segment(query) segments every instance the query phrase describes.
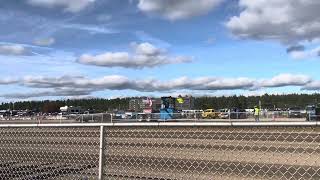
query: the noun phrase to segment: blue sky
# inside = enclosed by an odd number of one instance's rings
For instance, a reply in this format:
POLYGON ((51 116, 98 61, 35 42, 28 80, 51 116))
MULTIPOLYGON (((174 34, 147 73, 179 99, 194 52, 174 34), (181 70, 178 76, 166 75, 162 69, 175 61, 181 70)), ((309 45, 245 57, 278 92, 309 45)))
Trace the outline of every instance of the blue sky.
POLYGON ((207 95, 214 96, 239 94, 248 95, 257 95, 267 93, 314 93, 320 90, 319 60, 320 50, 319 42, 320 32, 320 3, 312 0, 260 0, 254 1, 244 0, 132 0, 112 1, 108 0, 13 0, 0 3, 0 73, 0 100, 5 101, 100 97, 107 98, 131 96, 154 96, 188 94, 196 96, 207 95))

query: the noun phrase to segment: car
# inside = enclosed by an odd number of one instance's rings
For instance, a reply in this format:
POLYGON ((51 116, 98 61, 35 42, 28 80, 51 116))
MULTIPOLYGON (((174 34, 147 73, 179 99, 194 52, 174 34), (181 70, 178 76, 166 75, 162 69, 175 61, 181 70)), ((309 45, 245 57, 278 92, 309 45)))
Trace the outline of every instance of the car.
POLYGON ((230 109, 220 109, 218 110, 219 114, 218 112, 218 117, 221 119, 228 119, 229 117, 229 113, 230 115, 229 110, 230 109))
POLYGON ((297 107, 293 107, 288 109, 288 114, 289 118, 301 118, 302 117, 302 113, 300 112, 302 112, 301 108, 297 107))
POLYGON ((155 119, 152 119, 152 114, 150 113, 138 113, 136 116, 137 121, 140 122, 149 122, 155 119))
POLYGON ((182 110, 181 113, 181 117, 184 118, 190 119, 199 118, 199 115, 202 115, 203 111, 204 110, 182 110))
POLYGON ((316 107, 315 105, 308 105, 308 107, 307 105, 305 109, 306 111, 306 121, 310 121, 315 120, 315 119, 316 115, 315 117, 316 111, 315 113, 316 107))
POLYGON ((231 108, 230 111, 230 119, 246 119, 248 117, 247 113, 245 109, 235 108, 231 108))
POLYGON ((320 121, 320 106, 319 104, 317 105, 310 105, 306 107, 306 121, 320 121))
POLYGON ((202 118, 210 119, 214 119, 217 118, 219 113, 217 112, 213 109, 206 109, 202 114, 202 118))

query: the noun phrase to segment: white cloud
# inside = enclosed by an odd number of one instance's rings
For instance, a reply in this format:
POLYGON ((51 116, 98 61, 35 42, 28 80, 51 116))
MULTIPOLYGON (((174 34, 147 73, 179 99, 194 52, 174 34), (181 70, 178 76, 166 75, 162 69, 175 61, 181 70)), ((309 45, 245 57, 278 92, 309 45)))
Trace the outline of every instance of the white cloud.
POLYGON ((281 74, 267 80, 262 80, 257 84, 261 87, 275 87, 292 86, 302 86, 307 84, 311 82, 312 80, 309 76, 296 74, 281 74))
POLYGON ((305 49, 306 48, 302 45, 294 45, 287 48, 287 53, 290 53, 300 51, 304 51, 305 49))
POLYGON ((66 11, 74 13, 82 10, 94 2, 96 1, 94 0, 27 0, 28 3, 35 6, 39 6, 48 8, 59 7, 63 8, 66 11))
POLYGON ((19 82, 19 80, 15 78, 4 78, 0 79, 0 85, 4 85, 15 84, 19 82))
POLYGON ((24 46, 20 45, 0 45, 0 55, 11 55, 18 56, 27 55, 28 53, 27 49, 24 46))
POLYGON ((151 14, 159 15, 167 19, 172 20, 186 19, 192 17, 205 14, 207 13, 211 10, 219 5, 223 0, 139 0, 138 7, 140 10, 146 13, 151 14))
POLYGON ((226 25, 236 37, 262 40, 268 40, 270 39, 279 41, 286 44, 292 44, 303 41, 312 41, 318 39, 320 36, 320 1, 310 0, 254 0, 240 0, 239 5, 242 10, 239 15, 230 18, 226 25))
POLYGON ((156 37, 152 36, 152 35, 147 33, 143 31, 136 31, 135 34, 137 38, 138 39, 143 42, 148 42, 152 44, 156 44, 161 47, 164 48, 168 48, 172 45, 170 43, 156 37))
POLYGON ((82 90, 83 89, 54 89, 54 90, 36 91, 31 92, 27 92, 11 93, 2 95, 2 97, 9 99, 25 99, 37 97, 42 97, 57 96, 61 96, 65 97, 68 96, 72 97, 79 96, 85 96, 90 94, 91 92, 86 89, 82 90))
POLYGON ((87 78, 82 76, 67 76, 55 77, 33 76, 29 76, 25 77, 20 80, 20 84, 27 87, 36 88, 50 89, 51 88, 64 88, 73 89, 71 88, 80 89, 96 89, 94 90, 101 89, 112 89, 119 90, 123 87, 125 90, 126 88, 130 89, 130 85, 131 81, 126 77, 117 75, 112 75, 108 76, 105 76, 100 78, 90 79, 87 78))
POLYGON ((153 45, 149 43, 143 43, 139 44, 132 44, 134 51, 133 55, 127 52, 108 52, 101 54, 96 55, 84 54, 78 58, 77 62, 84 64, 100 66, 109 67, 137 68, 143 68, 147 67, 150 68, 163 65, 169 64, 173 64, 186 63, 191 62, 192 58, 183 56, 171 56, 166 53, 165 50, 158 48, 153 45))
POLYGON ((155 56, 161 54, 161 52, 162 50, 156 47, 149 43, 143 43, 139 44, 133 44, 134 48, 135 48, 135 52, 140 55, 155 56))
POLYGON ((34 42, 35 45, 42 46, 49 46, 55 43, 55 39, 51 37, 50 38, 46 38, 36 39, 34 42))
POLYGON ((97 25, 93 25, 77 24, 60 24, 60 26, 61 28, 70 29, 85 31, 89 32, 91 34, 112 34, 117 33, 117 31, 112 29, 107 28, 102 26, 97 25))
POLYGON ((305 59, 310 58, 319 57, 320 53, 320 47, 316 47, 316 48, 309 50, 293 51, 289 53, 290 56, 295 59, 305 59))
POLYGON ((318 79, 317 81, 313 81, 305 85, 302 89, 305 90, 320 90, 320 82, 318 79))
POLYGON ((319 81, 315 81, 305 75, 281 74, 269 79, 254 79, 242 77, 236 78, 210 77, 204 77, 194 78, 182 77, 167 81, 162 81, 155 79, 131 79, 127 77, 118 75, 111 75, 93 79, 81 76, 72 76, 50 77, 37 76, 33 77, 29 76, 18 80, 14 79, 1 80, 0 84, 15 84, 32 89, 31 92, 13 93, 0 95, 1 97, 10 98, 23 98, 49 96, 68 96, 91 95, 93 92, 109 90, 133 90, 139 92, 157 92, 164 93, 168 92, 172 93, 184 91, 203 92, 207 93, 222 90, 245 90, 250 91, 260 89, 277 87, 296 86, 304 90, 320 90, 320 85, 319 81), (43 89, 40 92, 39 89, 43 89))
POLYGON ((211 82, 209 82, 205 88, 205 89, 214 90, 218 90, 222 89, 224 90, 241 89, 247 89, 251 88, 254 84, 254 80, 249 78, 230 78, 224 79, 226 78, 222 78, 211 82))
POLYGON ((66 87, 72 84, 78 80, 81 80, 85 78, 81 76, 69 76, 53 77, 35 76, 26 76, 20 80, 20 83, 25 86, 31 87, 42 88, 49 88, 66 87))
POLYGON ((21 86, 38 89, 44 89, 41 91, 12 93, 1 95, 2 97, 9 98, 24 98, 48 96, 69 96, 90 95, 92 92, 108 90, 134 90, 140 92, 165 92, 179 90, 197 90, 202 91, 223 90, 246 89, 253 85, 254 81, 247 78, 214 78, 210 77, 192 78, 183 77, 167 81, 160 81, 155 79, 139 80, 133 80, 124 76, 114 75, 93 79, 89 79, 85 77, 79 76, 44 77, 42 76, 31 77, 31 76, 23 78, 14 83, 20 84, 21 86))

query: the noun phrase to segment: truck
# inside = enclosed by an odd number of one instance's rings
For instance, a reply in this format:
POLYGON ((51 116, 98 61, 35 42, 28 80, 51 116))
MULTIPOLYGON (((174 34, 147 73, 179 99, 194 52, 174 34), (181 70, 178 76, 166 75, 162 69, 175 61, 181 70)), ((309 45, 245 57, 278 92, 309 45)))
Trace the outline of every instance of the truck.
POLYGON ((170 96, 168 97, 161 97, 161 103, 160 116, 160 120, 166 121, 167 120, 173 119, 175 118, 174 116, 176 112, 177 112, 175 106, 176 108, 176 98, 170 96))
POLYGON ((306 108, 306 121, 320 121, 320 104, 316 105, 308 105, 306 108))

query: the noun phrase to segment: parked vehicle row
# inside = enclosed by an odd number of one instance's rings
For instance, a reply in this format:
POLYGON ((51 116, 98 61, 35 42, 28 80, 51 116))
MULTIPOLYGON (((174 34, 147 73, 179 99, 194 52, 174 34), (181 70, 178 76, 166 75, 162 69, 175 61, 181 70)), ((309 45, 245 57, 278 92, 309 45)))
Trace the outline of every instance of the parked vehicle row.
MULTIPOLYGON (((176 112, 171 113, 165 112, 170 115, 170 119, 174 120, 175 119, 187 120, 190 119, 247 119, 254 118, 254 109, 249 109, 231 108, 229 109, 226 108, 222 109, 215 110, 217 109, 193 110, 184 110, 176 112)), ((275 119, 298 118, 306 118, 307 121, 316 120, 320 119, 320 107, 317 112, 317 106, 308 106, 304 109, 297 107, 293 107, 289 108, 284 111, 271 111, 264 109, 260 110, 259 113, 260 118, 271 119, 275 119)), ((161 116, 163 112, 153 113, 144 113, 128 112, 126 113, 113 114, 115 119, 131 119, 135 121, 149 121, 168 120, 161 116)))

